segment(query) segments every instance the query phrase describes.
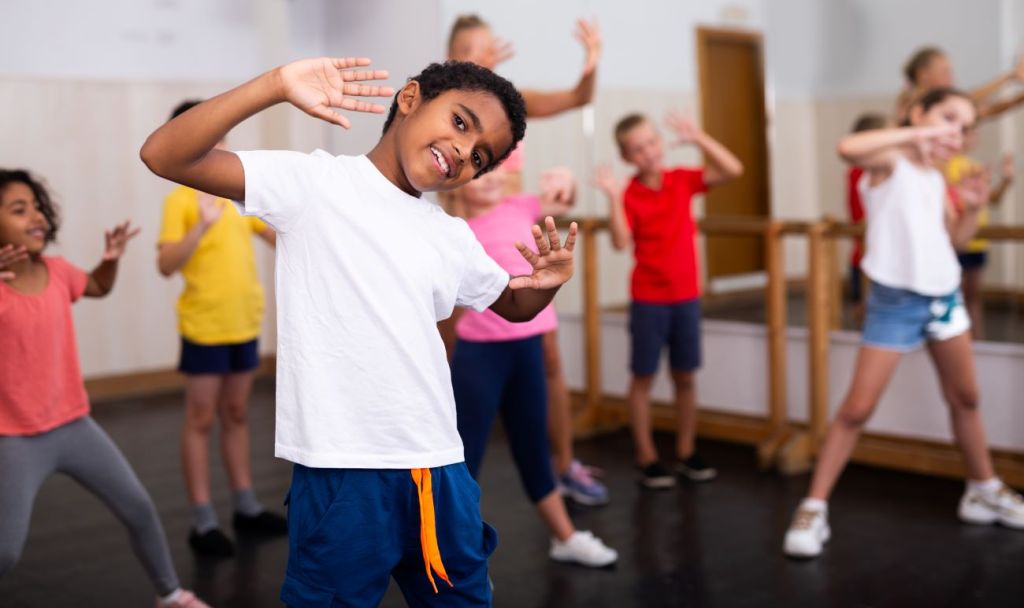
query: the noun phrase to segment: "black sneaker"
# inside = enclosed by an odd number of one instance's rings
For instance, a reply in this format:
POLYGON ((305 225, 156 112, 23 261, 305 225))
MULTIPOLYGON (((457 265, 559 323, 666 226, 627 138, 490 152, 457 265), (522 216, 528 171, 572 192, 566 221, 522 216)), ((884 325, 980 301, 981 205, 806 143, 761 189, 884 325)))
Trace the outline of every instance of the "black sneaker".
POLYGON ((694 453, 688 459, 680 459, 677 461, 676 470, 678 474, 692 481, 708 481, 717 477, 717 470, 705 463, 698 454, 694 453))
POLYGON ((237 532, 247 534, 261 536, 282 536, 287 535, 288 528, 286 518, 276 513, 265 510, 253 516, 244 515, 235 511, 233 518, 233 526, 237 532))
POLYGON ((665 489, 673 487, 676 483, 674 476, 659 462, 656 461, 640 468, 641 476, 639 480, 640 484, 647 488, 656 489, 665 489))
POLYGON ((235 552, 234 543, 218 528, 214 528, 200 535, 194 528, 190 533, 188 541, 190 546, 196 553, 207 556, 218 557, 229 557, 233 556, 235 552))

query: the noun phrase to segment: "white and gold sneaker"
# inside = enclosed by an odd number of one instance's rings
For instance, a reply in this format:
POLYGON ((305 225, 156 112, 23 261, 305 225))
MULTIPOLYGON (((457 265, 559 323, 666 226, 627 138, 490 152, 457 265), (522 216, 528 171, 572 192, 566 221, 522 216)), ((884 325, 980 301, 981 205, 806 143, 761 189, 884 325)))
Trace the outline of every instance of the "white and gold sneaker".
POLYGON ((826 508, 818 506, 808 506, 806 499, 796 511, 790 526, 785 536, 783 552, 789 557, 808 558, 816 557, 821 554, 824 544, 830 539, 830 529, 827 521, 826 508))
POLYGON ((993 524, 998 523, 1007 527, 1018 529, 1024 529, 1024 497, 1001 482, 999 489, 991 492, 975 489, 966 490, 960 502, 958 513, 962 521, 973 524, 993 524))

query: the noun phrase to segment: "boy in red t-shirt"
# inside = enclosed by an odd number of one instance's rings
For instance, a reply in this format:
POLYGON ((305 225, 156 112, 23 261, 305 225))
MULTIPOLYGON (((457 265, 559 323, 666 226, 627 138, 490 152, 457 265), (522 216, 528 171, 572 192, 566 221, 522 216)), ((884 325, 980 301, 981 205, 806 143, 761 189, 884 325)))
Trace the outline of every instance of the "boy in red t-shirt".
POLYGON ((665 168, 662 138, 654 124, 640 114, 631 114, 620 120, 614 131, 622 159, 638 170, 625 188, 614 178, 608 166, 600 168, 596 181, 610 200, 610 222, 613 246, 620 251, 632 242, 636 261, 631 280, 631 382, 628 399, 641 484, 650 488, 666 488, 675 485, 675 476, 659 462, 651 431, 649 395, 662 351, 668 346, 677 412, 676 472, 694 481, 711 480, 717 473, 694 452, 696 409, 694 371, 700 367, 700 289, 695 236, 696 229, 691 210, 692 197, 742 176, 743 165, 736 156, 685 117, 670 113, 667 122, 680 145, 693 144, 703 152, 707 166, 665 168))

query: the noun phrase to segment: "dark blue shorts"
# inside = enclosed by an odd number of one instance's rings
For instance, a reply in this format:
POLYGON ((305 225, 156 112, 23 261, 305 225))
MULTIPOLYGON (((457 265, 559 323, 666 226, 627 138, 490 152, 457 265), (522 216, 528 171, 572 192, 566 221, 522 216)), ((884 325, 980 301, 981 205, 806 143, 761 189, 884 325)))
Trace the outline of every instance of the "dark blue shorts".
POLYGON ((649 376, 656 373, 662 351, 668 346, 671 369, 675 371, 694 371, 701 366, 701 332, 700 328, 701 308, 699 298, 673 304, 632 303, 630 313, 631 352, 631 372, 637 376, 649 376))
POLYGON ((258 339, 238 344, 210 345, 203 345, 192 342, 182 336, 179 371, 185 374, 193 375, 208 374, 225 374, 249 371, 259 367, 258 339))
POLYGON ((435 575, 437 594, 427 577, 422 548, 419 502, 416 485, 409 469, 335 469, 311 468, 296 464, 288 497, 289 558, 280 600, 292 608, 379 606, 393 575, 410 607, 480 607, 492 605, 486 562, 498 542, 494 529, 482 521, 479 508, 480 490, 463 463, 430 469, 439 553, 452 587, 435 575))
POLYGON ((987 262, 987 252, 981 251, 983 252, 961 252, 957 255, 959 263, 963 269, 970 269, 983 268, 987 262))

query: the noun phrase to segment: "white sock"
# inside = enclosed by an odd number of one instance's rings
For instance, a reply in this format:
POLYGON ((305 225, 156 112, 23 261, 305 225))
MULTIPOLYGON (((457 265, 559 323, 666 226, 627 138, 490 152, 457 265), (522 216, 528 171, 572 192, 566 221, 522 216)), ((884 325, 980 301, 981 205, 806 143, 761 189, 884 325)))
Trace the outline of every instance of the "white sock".
POLYGON ((173 591, 169 594, 160 598, 161 605, 168 605, 176 601, 181 594, 183 589, 179 588, 173 591))
POLYGON ((801 506, 810 510, 821 512, 823 515, 827 515, 828 509, 828 503, 824 500, 808 497, 801 502, 801 506))
POLYGON ((1003 485, 1001 481, 998 477, 993 477, 986 480, 967 480, 967 487, 969 491, 979 493, 990 495, 999 491, 1003 485))

